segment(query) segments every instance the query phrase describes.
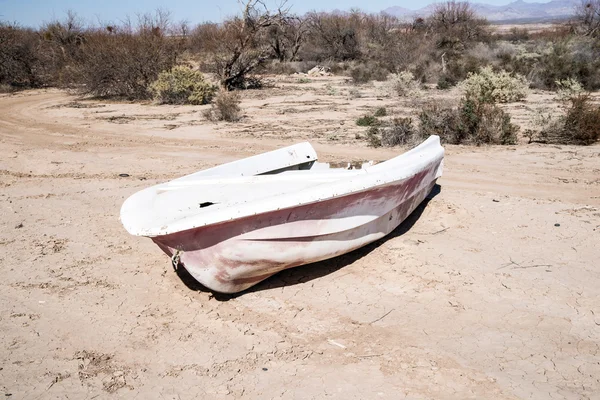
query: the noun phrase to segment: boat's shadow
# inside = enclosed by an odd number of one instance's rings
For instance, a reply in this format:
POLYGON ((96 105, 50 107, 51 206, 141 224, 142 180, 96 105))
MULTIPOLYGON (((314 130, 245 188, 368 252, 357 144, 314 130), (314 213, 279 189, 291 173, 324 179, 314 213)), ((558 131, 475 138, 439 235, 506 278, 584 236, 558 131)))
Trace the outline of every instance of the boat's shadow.
MULTIPOLYGON (((409 231, 419 219, 425 209, 430 201, 441 192, 441 186, 436 184, 429 195, 426 198, 398 227, 388 235, 370 244, 346 254, 326 260, 282 271, 246 290, 240 293, 230 294, 214 293, 214 299, 221 301, 226 301, 248 293, 305 283, 332 273, 346 266, 351 264, 365 256, 389 239, 400 236, 409 231)), ((176 271, 179 277, 182 281, 190 290, 206 292, 212 291, 198 282, 183 268, 178 268, 176 271)))

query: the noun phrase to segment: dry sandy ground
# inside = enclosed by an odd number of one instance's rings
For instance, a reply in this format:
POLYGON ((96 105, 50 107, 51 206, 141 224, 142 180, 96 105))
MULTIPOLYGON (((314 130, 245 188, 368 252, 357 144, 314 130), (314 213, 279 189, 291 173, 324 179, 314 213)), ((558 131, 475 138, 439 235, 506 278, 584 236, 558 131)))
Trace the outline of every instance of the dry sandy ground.
MULTIPOLYGON (((118 221, 123 200, 138 189, 210 166, 310 138, 324 161, 384 160, 402 149, 372 149, 355 136, 365 134, 353 121, 360 115, 381 105, 396 113, 406 114, 424 98, 400 99, 383 95, 374 85, 362 87, 360 99, 347 93, 351 87, 341 78, 277 78, 272 89, 244 93, 245 120, 237 124, 210 123, 201 115, 203 107, 163 106, 86 101, 56 90, 35 91, 0 96, 0 394, 12 399, 62 398, 215 399, 247 398, 270 399, 483 399, 600 399, 600 147, 522 145, 506 147, 447 147, 446 170, 437 195, 423 205, 387 239, 340 258, 283 272, 238 296, 213 295, 172 269, 169 259, 148 239, 129 236, 118 221)), ((527 102, 508 106, 519 124, 526 125, 537 111, 557 107, 548 94, 533 93, 527 102)), ((456 94, 432 92, 424 95, 450 98, 456 94)))

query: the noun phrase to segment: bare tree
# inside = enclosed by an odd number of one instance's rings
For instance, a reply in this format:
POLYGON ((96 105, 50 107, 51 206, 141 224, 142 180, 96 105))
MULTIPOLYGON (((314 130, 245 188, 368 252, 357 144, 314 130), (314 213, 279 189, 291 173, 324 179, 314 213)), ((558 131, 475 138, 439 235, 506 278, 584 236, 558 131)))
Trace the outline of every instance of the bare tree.
POLYGON ((600 0, 583 0, 576 8, 576 17, 580 28, 583 34, 587 36, 596 37, 600 37, 600 0))
POLYGON ((432 14, 428 20, 430 29, 433 34, 438 36, 438 44, 440 47, 453 48, 466 46, 470 42, 480 39, 486 34, 484 28, 488 22, 483 18, 478 17, 471 5, 467 2, 450 0, 450 1, 436 5, 432 14))
POLYGON ((309 40, 313 55, 316 59, 325 59, 346 60, 359 58, 360 54, 360 46, 359 37, 362 15, 358 13, 354 13, 349 16, 314 12, 309 14, 308 19, 310 34, 309 40))
POLYGON ((290 16, 281 19, 278 23, 271 26, 268 35, 274 57, 281 62, 288 61, 294 61, 303 42, 308 28, 305 20, 297 16, 290 16))
POLYGON ((224 87, 229 90, 251 87, 252 80, 248 80, 248 75, 272 56, 272 47, 270 42, 267 38, 270 29, 274 26, 283 26, 288 14, 288 10, 283 2, 275 11, 270 11, 262 0, 249 0, 245 2, 239 1, 242 8, 242 15, 225 21, 222 26, 212 32, 213 36, 205 46, 212 51, 212 59, 216 73, 224 87))

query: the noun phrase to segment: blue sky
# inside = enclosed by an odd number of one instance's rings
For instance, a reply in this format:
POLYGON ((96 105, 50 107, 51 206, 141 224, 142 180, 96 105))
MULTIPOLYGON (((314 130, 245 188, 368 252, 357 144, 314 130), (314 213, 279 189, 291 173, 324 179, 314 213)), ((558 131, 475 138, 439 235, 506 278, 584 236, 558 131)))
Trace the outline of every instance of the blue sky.
MULTIPOLYGON (((148 12, 161 8, 169 10, 172 14, 174 21, 187 20, 193 23, 208 21, 213 21, 217 22, 228 16, 235 14, 239 11, 239 4, 234 0, 220 0, 216 1, 194 0, 47 0, 0 0, 0 20, 16 22, 24 26, 37 27, 42 23, 57 18, 62 19, 67 10, 72 10, 89 22, 117 22, 127 15, 133 17, 137 14, 148 12)), ((368 1, 352 0, 306 0, 294 2, 290 0, 287 4, 292 6, 291 11, 301 14, 311 10, 324 11, 330 11, 334 9, 347 10, 355 8, 370 12, 377 12, 392 6, 400 6, 411 9, 417 9, 436 1, 392 0, 372 0, 368 1)), ((507 4, 511 0, 478 0, 485 3, 497 5, 507 4)), ((266 0, 269 6, 277 4, 274 0, 266 0)))

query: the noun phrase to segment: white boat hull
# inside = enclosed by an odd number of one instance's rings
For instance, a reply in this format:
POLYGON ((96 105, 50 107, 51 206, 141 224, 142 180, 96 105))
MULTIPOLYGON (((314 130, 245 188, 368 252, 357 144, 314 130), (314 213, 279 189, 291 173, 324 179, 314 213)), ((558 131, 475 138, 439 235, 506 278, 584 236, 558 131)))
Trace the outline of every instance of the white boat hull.
POLYGON ((393 231, 429 194, 435 183, 436 165, 408 180, 376 189, 299 207, 249 217, 245 219, 152 238, 170 256, 178 252, 179 261, 194 278, 205 286, 217 292, 232 293, 242 291, 282 270, 331 258, 352 251, 381 238, 393 231))
MULTIPOLYGON (((173 196, 188 185, 210 185, 210 178, 184 178, 143 191, 128 199, 122 209, 122 221, 132 234, 148 236, 179 265, 183 266, 196 280, 211 290, 224 293, 235 293, 246 289, 282 270, 327 259, 352 251, 381 238, 393 231, 429 194, 442 172, 443 151, 436 136, 410 152, 371 168, 360 175, 349 175, 348 184, 339 181, 312 186, 298 193, 298 202, 285 193, 277 203, 269 198, 251 203, 243 202, 239 207, 222 208, 221 213, 230 212, 230 219, 213 222, 208 218, 214 218, 215 213, 207 213, 202 226, 195 214, 162 226, 152 225, 144 215, 162 204, 159 196, 173 196), (253 215, 249 204, 256 204, 253 215), (181 229, 186 223, 189 229, 181 229), (277 207, 278 203, 287 206, 277 207)), ((326 179, 327 175, 310 174, 312 180, 326 179)), ((304 172, 292 172, 289 179, 299 179, 304 172)), ((283 180, 283 175, 272 175, 275 183, 283 180)), ((271 178, 259 178, 257 184, 271 178)), ((223 180, 231 185, 232 179, 223 180)), ((182 201, 181 196, 172 198, 182 201)))

